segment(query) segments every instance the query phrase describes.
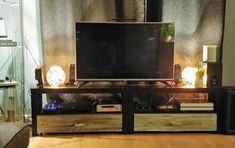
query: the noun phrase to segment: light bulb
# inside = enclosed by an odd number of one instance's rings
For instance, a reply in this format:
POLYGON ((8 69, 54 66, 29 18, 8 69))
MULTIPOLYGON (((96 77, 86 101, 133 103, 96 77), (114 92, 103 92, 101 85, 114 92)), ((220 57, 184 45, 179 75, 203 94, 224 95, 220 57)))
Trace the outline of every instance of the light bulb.
POLYGON ((51 87, 58 87, 64 83, 65 81, 66 76, 64 71, 63 70, 60 66, 52 66, 48 71, 46 76, 47 80, 47 81, 51 87))
POLYGON ((182 72, 182 80, 184 83, 186 88, 194 88, 195 86, 196 74, 197 68, 195 67, 186 67, 182 72))

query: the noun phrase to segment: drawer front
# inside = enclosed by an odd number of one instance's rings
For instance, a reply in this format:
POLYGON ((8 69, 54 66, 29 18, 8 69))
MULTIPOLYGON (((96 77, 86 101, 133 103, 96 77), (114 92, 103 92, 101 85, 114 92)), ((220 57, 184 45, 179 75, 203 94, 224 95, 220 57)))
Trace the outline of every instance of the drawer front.
POLYGON ((134 131, 216 131, 217 129, 217 118, 216 114, 212 113, 200 114, 194 114, 190 113, 192 114, 135 114, 134 119, 134 131))
POLYGON ((89 114, 84 115, 41 115, 37 116, 37 129, 38 133, 54 133, 73 132, 94 132, 101 131, 99 132, 116 131, 122 131, 122 115, 120 114, 89 114))

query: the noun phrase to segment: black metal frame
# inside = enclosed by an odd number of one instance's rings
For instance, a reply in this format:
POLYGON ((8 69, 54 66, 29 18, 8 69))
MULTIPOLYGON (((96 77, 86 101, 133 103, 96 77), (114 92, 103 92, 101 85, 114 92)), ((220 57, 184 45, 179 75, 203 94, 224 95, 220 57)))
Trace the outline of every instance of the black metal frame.
POLYGON ((223 124, 223 132, 226 134, 235 134, 235 129, 231 128, 230 124, 235 124, 233 123, 232 123, 232 119, 230 119, 235 117, 232 117, 231 112, 234 104, 232 104, 232 100, 235 99, 234 97, 235 95, 235 87, 230 88, 226 88, 225 86, 224 91, 224 96, 222 96, 226 99, 223 102, 223 116, 222 114, 223 120, 222 118, 223 124))

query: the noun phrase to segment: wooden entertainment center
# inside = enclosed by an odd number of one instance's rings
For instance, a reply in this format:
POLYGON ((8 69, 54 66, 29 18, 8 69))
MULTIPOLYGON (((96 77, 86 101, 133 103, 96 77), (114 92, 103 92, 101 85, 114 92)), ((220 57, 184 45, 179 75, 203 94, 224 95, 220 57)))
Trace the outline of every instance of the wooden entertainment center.
POLYGON ((209 132, 220 132, 221 128, 221 97, 222 93, 221 88, 172 88, 174 87, 167 88, 163 87, 163 88, 153 85, 127 85, 123 86, 107 86, 97 87, 91 86, 75 87, 53 88, 46 87, 42 88, 31 88, 32 116, 32 134, 35 136, 44 133, 57 133, 102 132, 118 132, 123 133, 146 132, 184 132, 189 131, 196 132, 200 131, 209 132), (57 112, 48 114, 43 112, 43 95, 56 94, 81 94, 84 93, 116 93, 120 94, 121 98, 122 112, 93 112, 81 113, 77 112, 71 113, 65 113, 57 112), (141 111, 137 110, 137 106, 134 101, 136 96, 135 94, 142 94, 140 93, 151 94, 163 94, 167 95, 178 94, 202 94, 200 93, 208 94, 208 100, 213 103, 213 111, 183 111, 178 109, 174 110, 158 110, 150 107, 146 110, 141 111))

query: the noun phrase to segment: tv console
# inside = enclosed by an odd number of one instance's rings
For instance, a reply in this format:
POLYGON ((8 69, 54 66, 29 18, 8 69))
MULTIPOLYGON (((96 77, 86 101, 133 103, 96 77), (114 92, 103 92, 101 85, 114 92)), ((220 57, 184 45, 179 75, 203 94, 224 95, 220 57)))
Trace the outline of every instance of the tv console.
POLYGON ((184 132, 188 131, 221 132, 221 97, 222 93, 221 88, 160 88, 153 85, 142 85, 144 86, 136 85, 114 86, 106 87, 104 86, 100 87, 84 86, 82 87, 69 87, 51 88, 47 87, 41 88, 32 88, 31 91, 32 113, 32 135, 35 136, 44 133, 58 133, 101 132, 118 132, 123 133, 146 132, 184 132), (108 94, 106 93, 117 94, 121 99, 122 112, 97 112, 93 110, 85 112, 59 112, 45 113, 43 109, 43 100, 45 101, 46 96, 52 95, 69 94, 108 94), (169 102, 163 105, 159 105, 160 96, 174 96, 177 94, 208 94, 208 100, 213 103, 213 110, 191 111, 182 111, 177 108, 175 108, 170 105, 174 100, 169 99, 169 102), (141 106, 138 102, 139 98, 150 101, 150 105, 147 103, 141 106), (157 108, 151 104, 158 104, 157 108), (152 100, 148 98, 154 98, 152 100))

